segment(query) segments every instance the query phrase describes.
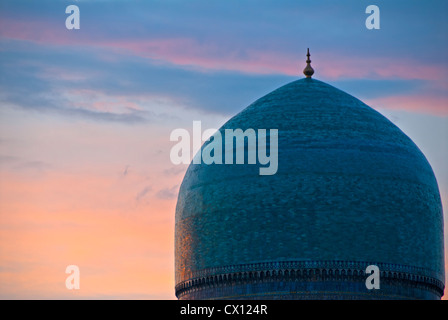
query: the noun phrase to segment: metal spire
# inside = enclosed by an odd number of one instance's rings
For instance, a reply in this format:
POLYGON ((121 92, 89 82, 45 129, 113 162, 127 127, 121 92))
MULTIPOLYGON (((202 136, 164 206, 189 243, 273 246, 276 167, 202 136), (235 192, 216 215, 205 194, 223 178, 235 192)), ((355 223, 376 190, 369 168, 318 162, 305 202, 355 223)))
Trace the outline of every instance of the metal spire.
POLYGON ((311 63, 309 49, 308 47, 307 52, 307 58, 306 62, 307 64, 303 72, 306 77, 307 78, 311 78, 311 77, 314 73, 314 69, 312 68, 310 64, 311 63))

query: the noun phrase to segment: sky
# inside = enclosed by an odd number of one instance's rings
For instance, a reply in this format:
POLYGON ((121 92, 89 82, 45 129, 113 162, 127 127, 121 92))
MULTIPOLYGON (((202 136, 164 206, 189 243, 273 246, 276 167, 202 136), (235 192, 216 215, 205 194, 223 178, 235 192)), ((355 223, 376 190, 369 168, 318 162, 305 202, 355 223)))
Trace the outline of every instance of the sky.
MULTIPOLYGON (((191 132, 193 120, 202 120, 202 128, 217 128, 258 98, 289 82, 303 77, 306 49, 310 48, 314 77, 352 94, 383 114, 405 132, 425 154, 435 173, 441 193, 447 231, 448 191, 448 20, 448 2, 441 0, 315 0, 225 0, 120 1, 1 0, 0 5, 0 299, 174 299, 174 215, 178 190, 187 166, 172 164, 168 155, 173 144, 169 139, 172 130, 183 127, 191 132), (380 30, 367 30, 365 8, 372 3, 380 8, 380 30), (67 290, 65 268, 73 264, 80 267, 80 290, 67 290), (65 25, 67 5, 78 5, 80 12, 80 29, 68 30, 65 25)), ((448 244, 445 239, 446 262, 448 244)))

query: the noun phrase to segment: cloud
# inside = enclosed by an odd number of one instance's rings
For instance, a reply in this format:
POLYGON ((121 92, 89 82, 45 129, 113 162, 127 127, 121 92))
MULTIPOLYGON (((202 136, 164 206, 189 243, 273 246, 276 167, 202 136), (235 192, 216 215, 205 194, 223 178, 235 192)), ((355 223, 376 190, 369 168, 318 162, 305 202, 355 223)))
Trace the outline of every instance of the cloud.
POLYGON ((176 198, 177 198, 178 185, 176 185, 170 188, 165 188, 160 190, 156 193, 156 197, 160 199, 167 200, 172 200, 176 198))
POLYGON ((53 168, 52 167, 52 165, 43 161, 40 161, 37 160, 33 161, 29 161, 18 163, 14 168, 18 170, 31 170, 42 171, 53 168))
POLYGON ((137 202, 142 200, 152 189, 152 186, 145 186, 137 195, 135 199, 136 199, 137 202))
MULTIPOLYGON (((392 95, 401 96, 413 90, 421 91, 423 86, 435 87, 448 76, 448 66, 443 58, 448 51, 447 41, 440 41, 440 34, 434 31, 448 26, 442 10, 448 5, 439 3, 433 7, 414 1, 405 7, 385 1, 379 1, 384 13, 383 25, 387 32, 367 32, 363 24, 365 7, 356 1, 343 5, 327 1, 309 4, 305 12, 296 1, 287 1, 282 6, 268 1, 246 2, 239 4, 239 11, 232 3, 193 1, 188 4, 180 1, 174 3, 114 1, 113 6, 95 2, 82 2, 82 28, 76 31, 66 30, 60 16, 65 17, 64 5, 45 0, 36 4, 20 1, 5 1, 0 12, 1 70, 8 82, 0 80, 3 96, 2 102, 42 112, 52 112, 67 116, 97 121, 136 124, 169 116, 149 112, 155 98, 165 101, 167 110, 174 106, 228 115, 239 111, 264 94, 292 80, 302 76, 305 48, 310 46, 316 78, 335 83, 351 82, 347 89, 361 92, 360 98, 377 99, 392 95), (98 93, 93 100, 87 99, 87 90, 98 93), (420 23, 407 23, 411 18, 416 18, 420 23), (379 81, 373 86, 366 79, 379 81), (419 8, 419 16, 415 17, 415 8, 419 8), (142 97, 139 104, 133 101, 142 97)), ((434 108, 419 109, 419 111, 440 114, 440 106, 434 108)), ((425 96, 443 96, 442 92, 429 94, 426 89, 425 96)))
POLYGON ((380 108, 395 110, 401 110, 419 113, 424 113, 436 115, 446 117, 448 116, 448 97, 427 96, 415 95, 395 95, 397 96, 381 97, 377 98, 366 101, 371 107, 382 109, 380 108))
POLYGON ((17 162, 19 159, 18 157, 7 155, 0 155, 0 164, 2 164, 3 165, 17 162))
MULTIPOLYGON (((414 7, 380 2, 386 17, 395 12, 400 12, 393 21, 385 19, 386 32, 369 33, 363 26, 355 27, 364 16, 361 5, 336 5, 330 1, 309 5, 306 13, 295 1, 288 2, 288 7, 273 4, 268 1, 242 3, 240 7, 248 12, 237 11, 232 4, 195 1, 188 5, 182 2, 174 4, 150 3, 140 4, 118 1, 112 6, 90 2, 83 3, 81 10, 83 18, 81 30, 67 31, 59 19, 61 8, 45 0, 40 5, 16 6, 14 2, 7 2, 0 13, 0 27, 2 71, 7 82, 2 81, 3 102, 42 112, 48 112, 95 121, 137 124, 169 116, 151 113, 151 106, 157 105, 156 100, 164 101, 167 111, 174 106, 228 115, 238 112, 258 98, 283 84, 302 76, 305 48, 310 46, 316 78, 336 84, 346 82, 348 91, 360 94, 359 98, 376 99, 422 91, 425 96, 440 100, 443 92, 423 91, 423 87, 435 87, 448 76, 448 67, 443 57, 448 51, 448 45, 438 40, 439 34, 430 30, 448 26, 437 7, 420 6, 419 20, 429 20, 432 24, 415 24, 401 23, 416 15, 414 7), (324 24, 312 20, 310 15, 329 20, 324 24), (96 93, 92 100, 88 99, 88 90, 96 93), (202 26, 210 21, 214 24, 207 29, 202 26), (246 23, 250 11, 251 23, 246 23), (417 44, 425 45, 423 51, 417 44), (101 11, 101 15, 92 14, 101 11)), ((411 106, 412 110, 440 114, 439 102, 434 108, 411 106)))
MULTIPOLYGON (((204 72, 197 70, 178 69, 174 66, 151 63, 141 58, 122 57, 120 64, 102 61, 99 56, 84 50, 67 56, 75 62, 67 65, 62 58, 68 54, 55 52, 49 55, 53 64, 48 63, 48 54, 36 54, 32 57, 26 52, 16 49, 15 56, 15 64, 11 64, 11 54, 0 52, 0 57, 6 57, 0 63, 3 72, 8 81, 0 80, 1 95, 0 100, 5 104, 39 112, 56 114, 62 116, 102 122, 115 122, 127 124, 142 124, 162 119, 168 119, 176 114, 175 109, 180 107, 227 115, 234 114, 265 94, 290 81, 299 78, 282 75, 258 75, 227 71, 213 72, 204 72), (84 71, 77 71, 77 65, 83 66, 84 71), (30 69, 29 62, 34 61, 30 69)), ((411 103, 407 110, 437 114, 444 113, 443 101, 447 85, 440 79, 446 71, 442 69, 432 72, 418 72, 428 78, 430 74, 435 79, 419 79, 402 71, 403 80, 387 63, 376 65, 388 70, 391 79, 382 79, 371 69, 372 75, 368 77, 367 62, 363 68, 353 68, 360 79, 341 76, 343 67, 333 70, 330 64, 327 78, 323 78, 327 69, 322 61, 316 67, 316 78, 324 80, 356 96, 362 100, 378 100, 384 108, 397 108, 392 103, 394 99, 380 100, 387 97, 419 94, 423 97, 429 97, 436 103, 424 104, 411 103)), ((400 102, 400 108, 406 108, 404 104, 400 102)), ((403 66, 395 70, 406 70, 403 66)))
MULTIPOLYGON (((31 53, 13 45, 10 52, 0 52, 0 66, 7 81, 0 79, 1 96, 0 101, 12 105, 40 112, 52 112, 96 120, 135 123, 170 117, 170 108, 190 108, 214 113, 227 114, 236 113, 262 95, 287 82, 292 77, 278 76, 261 76, 227 72, 213 73, 206 73, 196 70, 179 69, 173 66, 149 62, 141 58, 131 58, 114 54, 108 56, 120 58, 120 63, 112 63, 101 58, 102 52, 94 52, 82 50, 74 52, 31 53), (86 80, 80 81, 69 76, 74 72, 80 76, 84 73, 86 80), (66 76, 58 76, 57 71, 66 76)), ((32 46, 33 50, 39 50, 38 46, 32 46)))
POLYGON ((4 39, 24 40, 54 47, 65 47, 70 50, 85 48, 106 50, 118 54, 131 55, 185 67, 193 67, 206 70, 234 71, 259 74, 280 74, 294 76, 300 73, 301 67, 296 65, 304 60, 305 47, 311 46, 313 56, 320 51, 321 75, 332 78, 346 77, 357 78, 372 75, 384 78, 398 77, 407 79, 424 78, 440 75, 439 65, 447 63, 441 58, 448 49, 448 45, 440 41, 440 35, 433 28, 444 30, 448 25, 442 11, 448 5, 437 2, 438 6, 423 5, 417 1, 408 1, 414 4, 405 6, 384 1, 380 4, 386 17, 395 14, 393 19, 383 19, 388 32, 369 33, 364 27, 365 7, 355 0, 346 5, 334 4, 331 0, 307 4, 307 10, 302 10, 300 3, 289 1, 282 6, 268 1, 257 1, 255 6, 251 0, 238 5, 238 11, 232 3, 209 3, 202 1, 167 3, 131 3, 119 1, 109 6, 92 2, 83 4, 83 9, 90 14, 83 15, 83 27, 75 32, 68 31, 57 17, 61 15, 58 7, 44 0, 37 9, 35 4, 14 8, 13 4, 7 5, 0 20, 0 36, 4 39), (408 23, 415 15, 415 4, 420 4, 418 21, 428 20, 432 23, 408 23), (425 44, 424 51, 419 44, 425 44), (101 15, 91 14, 101 11, 101 15), (406 46, 400 45, 404 41, 406 46))
POLYGON ((126 165, 125 170, 123 172, 123 176, 126 176, 128 173, 130 166, 131 165, 126 165))
POLYGON ((56 111, 61 114, 68 117, 73 116, 84 118, 96 121, 113 122, 118 122, 130 124, 140 123, 149 121, 147 120, 149 119, 141 115, 142 113, 137 112, 125 113, 102 112, 98 111, 94 111, 81 108, 72 109, 66 108, 58 108, 56 111))
POLYGON ((177 165, 179 166, 172 167, 163 171, 164 175, 169 176, 177 176, 183 173, 187 170, 187 167, 184 165, 177 165))
POLYGON ((0 155, 0 165, 2 165, 2 169, 5 170, 11 169, 15 171, 30 171, 43 172, 48 170, 53 169, 53 165, 45 161, 37 160, 28 160, 20 157, 8 155, 0 155))
POLYGON ((446 93, 448 89, 448 85, 442 80, 433 81, 429 80, 404 80, 400 79, 396 80, 370 80, 364 79, 362 80, 336 80, 331 82, 334 86, 355 96, 363 101, 370 106, 378 109, 400 110, 442 116, 448 116, 448 96, 446 93))

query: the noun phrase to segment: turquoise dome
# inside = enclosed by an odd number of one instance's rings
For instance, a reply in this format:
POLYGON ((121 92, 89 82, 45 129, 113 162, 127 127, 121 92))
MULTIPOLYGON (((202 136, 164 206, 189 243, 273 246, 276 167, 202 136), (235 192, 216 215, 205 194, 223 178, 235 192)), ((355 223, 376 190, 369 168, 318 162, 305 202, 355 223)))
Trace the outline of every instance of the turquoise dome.
POLYGON ((286 299, 319 298, 353 299, 362 298, 405 298, 440 299, 444 286, 443 221, 441 202, 437 183, 430 165, 418 147, 392 122, 356 98, 330 85, 312 78, 305 78, 287 84, 259 99, 228 121, 219 131, 224 134, 224 129, 278 129, 278 171, 273 175, 259 175, 259 165, 190 164, 179 191, 175 221, 175 272, 176 294, 180 299, 271 298, 286 299), (377 265, 381 272, 382 290, 367 290, 365 286, 365 268, 371 264, 377 265))

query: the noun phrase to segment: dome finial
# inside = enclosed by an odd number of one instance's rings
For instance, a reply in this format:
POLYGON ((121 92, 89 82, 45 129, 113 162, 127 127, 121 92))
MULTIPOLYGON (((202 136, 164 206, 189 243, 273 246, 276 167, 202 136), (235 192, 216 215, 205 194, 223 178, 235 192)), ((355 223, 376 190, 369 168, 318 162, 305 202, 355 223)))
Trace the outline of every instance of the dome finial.
POLYGON ((307 78, 311 78, 311 77, 314 73, 314 69, 312 68, 310 64, 311 63, 309 49, 308 47, 307 52, 307 58, 306 62, 307 64, 303 72, 306 77, 307 78))

